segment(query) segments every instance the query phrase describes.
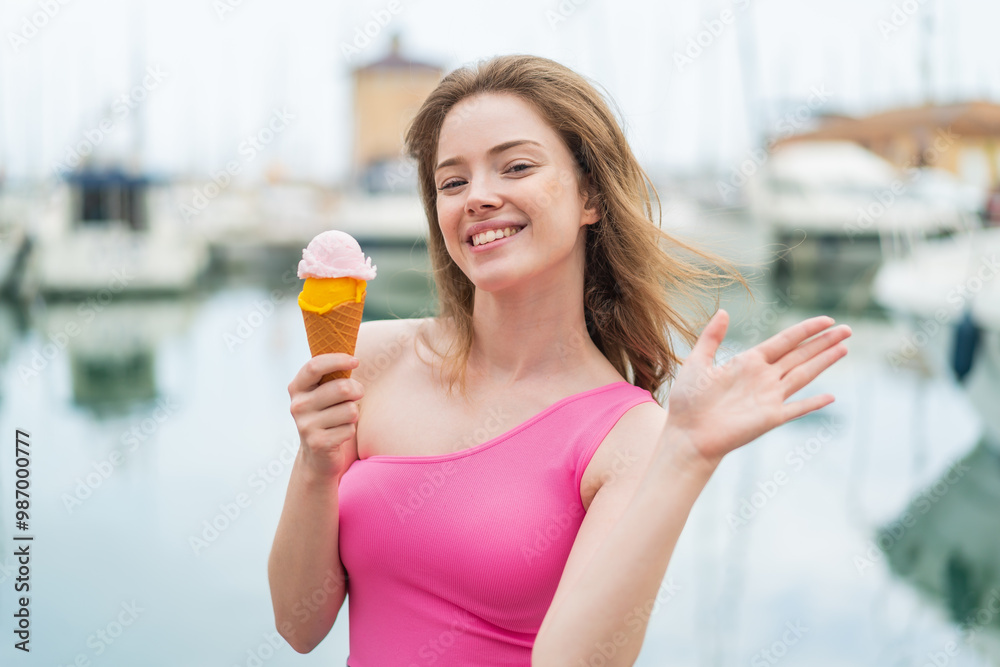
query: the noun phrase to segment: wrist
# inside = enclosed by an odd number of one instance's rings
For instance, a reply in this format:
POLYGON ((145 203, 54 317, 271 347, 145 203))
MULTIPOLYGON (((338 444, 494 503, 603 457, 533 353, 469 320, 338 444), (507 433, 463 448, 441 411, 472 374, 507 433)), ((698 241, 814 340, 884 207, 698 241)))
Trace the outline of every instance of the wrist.
POLYGON ((717 459, 706 457, 698 447, 697 436, 690 433, 686 430, 671 424, 669 418, 662 433, 658 457, 660 464, 675 474, 685 477, 707 482, 721 461, 721 457, 717 459))
POLYGON ((328 471, 317 468, 313 463, 308 460, 309 456, 305 451, 303 447, 300 447, 294 466, 298 471, 300 477, 306 489, 313 491, 328 491, 332 489, 336 489, 339 485, 341 474, 328 471))

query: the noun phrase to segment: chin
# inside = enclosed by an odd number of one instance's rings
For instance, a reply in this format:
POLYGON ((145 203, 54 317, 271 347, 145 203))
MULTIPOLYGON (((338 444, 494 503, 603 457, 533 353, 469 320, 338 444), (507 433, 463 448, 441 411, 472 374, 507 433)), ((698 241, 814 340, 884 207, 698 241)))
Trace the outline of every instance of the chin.
POLYGON ((530 278, 526 276, 505 274, 507 275, 482 276, 472 279, 472 281, 477 290, 493 293, 502 291, 529 283, 530 278))

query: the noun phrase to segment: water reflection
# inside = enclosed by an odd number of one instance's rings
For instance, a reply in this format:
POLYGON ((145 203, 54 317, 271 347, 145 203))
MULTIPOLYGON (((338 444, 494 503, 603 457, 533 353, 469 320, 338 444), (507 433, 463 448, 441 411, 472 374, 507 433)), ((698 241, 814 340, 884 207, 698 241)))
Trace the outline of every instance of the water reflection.
POLYGON ((57 302, 43 305, 34 317, 33 326, 48 339, 39 352, 46 358, 54 345, 68 353, 73 402, 100 415, 128 412, 136 404, 147 402, 159 396, 156 374, 156 349, 163 340, 180 335, 189 328, 196 306, 194 299, 172 299, 138 300, 120 298, 103 304, 91 299, 78 302, 57 302))
POLYGON ((16 308, 15 305, 3 299, 0 299, 0 369, 4 366, 9 358, 11 350, 16 340, 20 335, 23 328, 23 320, 16 308))
MULTIPOLYGON (((13 348, 23 329, 23 319, 19 315, 14 305, 0 298, 0 372, 1 374, 7 365, 13 348)), ((4 383, 0 383, 0 406, 4 401, 4 383)))
POLYGON ((886 553, 892 571, 919 588, 945 609, 952 620, 995 661, 1000 662, 1000 591, 1000 570, 997 565, 1000 554, 1000 460, 1000 446, 983 437, 972 451, 948 468, 911 501, 902 514, 879 531, 877 543, 886 553), (993 635, 985 640, 981 634, 993 635))
MULTIPOLYGON (((86 638, 113 618, 123 601, 137 600, 146 612, 119 642, 107 649, 106 664, 248 665, 247 653, 273 630, 265 563, 289 476, 283 452, 296 443, 285 387, 309 354, 296 299, 300 283, 294 275, 297 253, 285 252, 212 274, 200 294, 175 300, 115 300, 86 323, 76 301, 35 305, 28 313, 28 329, 19 327, 17 310, 0 307, 0 337, 5 336, 0 428, 31 427, 40 446, 33 465, 40 502, 35 512, 50 544, 38 570, 56 603, 39 610, 38 627, 63 629, 36 656, 50 664, 70 664, 80 652, 97 663, 86 638), (80 329, 37 379, 22 381, 18 374, 51 337, 75 321, 80 329), (237 332, 266 301, 269 314, 255 319, 245 338, 237 332), (251 500, 234 518, 227 517, 240 493, 251 500), (157 419, 157 404, 169 409, 169 418, 157 419), (193 535, 208 545, 193 552, 193 535), (80 504, 65 505, 67 493, 80 504)), ((653 617, 639 664, 746 664, 799 619, 810 629, 782 664, 837 665, 863 663, 863 656, 886 655, 878 664, 899 664, 902 644, 917 658, 932 650, 997 589, 997 456, 982 446, 960 460, 970 469, 923 515, 913 498, 908 509, 916 518, 878 566, 859 576, 851 560, 887 516, 899 515, 907 497, 896 486, 923 447, 926 472, 946 479, 949 462, 965 451, 969 416, 940 401, 951 385, 888 370, 884 357, 900 340, 883 319, 843 318, 856 329, 851 355, 816 388, 838 396, 830 411, 844 427, 800 470, 789 467, 786 455, 810 442, 823 420, 806 418, 774 432, 727 462, 700 501, 680 542, 669 574, 681 588, 653 617), (854 522, 846 505, 856 473, 850 458, 863 449, 869 458, 865 473, 872 501, 895 496, 901 501, 874 521, 854 522), (727 518, 772 479, 779 470, 791 479, 737 531, 727 518), (890 587, 912 617, 940 613, 926 623, 927 633, 899 630, 895 616, 882 616, 878 598, 890 587), (919 428, 908 397, 919 383, 926 384, 919 428), (868 420, 857 418, 859 405, 877 404, 868 420)), ((426 252, 420 247, 374 247, 369 251, 380 275, 370 284, 365 319, 424 316, 433 305, 426 252)), ((748 347, 812 313, 797 307, 799 292, 765 284, 757 304, 729 303, 733 348, 748 347)), ((342 664, 348 652, 346 613, 314 653, 302 657, 283 645, 266 665, 342 664)), ((964 664, 987 664, 979 655, 1000 655, 984 649, 964 652, 964 664)), ((987 625, 981 636, 997 636, 995 618, 987 625)))

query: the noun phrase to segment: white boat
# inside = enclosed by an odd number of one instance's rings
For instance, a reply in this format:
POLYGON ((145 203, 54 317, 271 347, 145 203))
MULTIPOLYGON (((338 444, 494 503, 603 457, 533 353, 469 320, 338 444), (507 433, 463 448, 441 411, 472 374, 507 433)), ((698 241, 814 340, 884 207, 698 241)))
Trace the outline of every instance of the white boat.
POLYGON ((925 238, 950 234, 977 224, 973 211, 968 210, 969 192, 940 170, 914 169, 901 171, 881 157, 850 141, 798 142, 780 147, 765 159, 745 187, 752 216, 765 227, 771 240, 787 251, 774 267, 777 281, 793 287, 807 301, 822 307, 869 307, 870 282, 884 256, 899 256, 925 238))
POLYGON ((924 364, 935 373, 956 377, 984 422, 988 441, 1000 451, 1000 227, 983 228, 941 239, 928 240, 917 245, 908 257, 886 261, 873 282, 873 298, 907 328, 906 333, 897 350, 889 351, 889 364, 897 367, 916 361, 924 364))
POLYGON ((208 245, 195 230, 182 224, 178 210, 169 203, 165 188, 144 177, 128 174, 119 170, 74 172, 58 183, 50 198, 40 204, 33 230, 33 247, 26 271, 23 293, 39 292, 49 295, 92 295, 104 289, 114 293, 177 293, 191 290, 209 264, 208 245))
POLYGON ((881 157, 852 142, 846 141, 796 142, 775 150, 761 167, 759 175, 748 182, 748 196, 755 216, 778 232, 803 232, 852 238, 892 234, 918 234, 922 237, 967 227, 966 211, 969 195, 966 187, 936 169, 913 169, 901 171, 881 157), (962 206, 958 202, 954 192, 961 192, 962 206))
MULTIPOLYGON (((335 229, 350 233, 365 249, 386 248, 403 251, 425 244, 427 223, 419 198, 414 195, 367 195, 339 192, 319 184, 303 182, 276 182, 245 190, 227 189, 184 223, 202 232, 210 247, 214 265, 237 271, 248 269, 257 271, 266 266, 277 268, 296 264, 301 257, 301 251, 315 236, 326 230, 335 229)), ((172 197, 176 206, 191 205, 193 188, 189 185, 175 184, 172 197)))

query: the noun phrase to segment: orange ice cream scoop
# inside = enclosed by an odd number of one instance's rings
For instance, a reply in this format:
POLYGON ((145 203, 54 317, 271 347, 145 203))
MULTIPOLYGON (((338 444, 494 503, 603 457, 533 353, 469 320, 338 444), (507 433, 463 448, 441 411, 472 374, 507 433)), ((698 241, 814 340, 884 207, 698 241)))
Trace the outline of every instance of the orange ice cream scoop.
MULTIPOLYGON (((298 300, 303 317, 312 356, 335 352, 354 354, 365 301, 367 280, 375 277, 375 269, 370 258, 366 260, 357 242, 347 233, 336 231, 328 231, 315 237, 303 252, 303 258, 298 267, 299 277, 306 279, 298 300)), ((352 371, 346 370, 324 375, 320 383, 341 377, 350 377, 352 371)))
POLYGON ((306 278, 303 288, 299 296, 298 301, 300 308, 322 314, 334 307, 348 301, 363 303, 366 295, 366 281, 350 277, 340 278, 306 278))

